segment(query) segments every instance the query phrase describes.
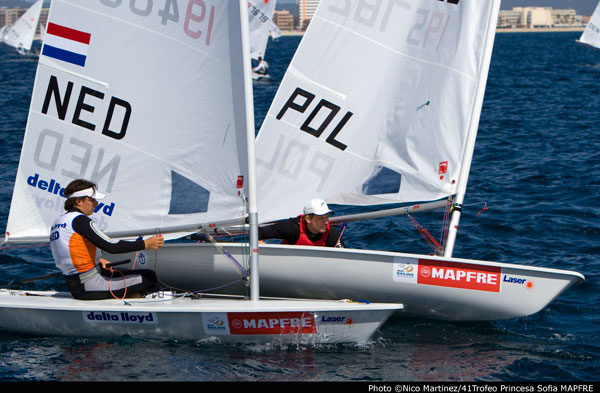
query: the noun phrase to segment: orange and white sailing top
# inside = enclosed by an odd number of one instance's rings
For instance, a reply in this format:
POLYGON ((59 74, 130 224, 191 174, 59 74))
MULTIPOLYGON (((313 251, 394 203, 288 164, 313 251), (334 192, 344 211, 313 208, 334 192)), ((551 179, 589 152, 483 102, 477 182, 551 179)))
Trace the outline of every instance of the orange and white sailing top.
POLYGON ((50 231, 50 245, 56 265, 66 275, 80 274, 95 268, 98 260, 101 256, 101 250, 111 253, 122 253, 143 250, 145 245, 143 240, 129 241, 122 240, 116 241, 105 235, 97 226, 94 221, 80 211, 76 209, 66 213, 55 220, 50 231))

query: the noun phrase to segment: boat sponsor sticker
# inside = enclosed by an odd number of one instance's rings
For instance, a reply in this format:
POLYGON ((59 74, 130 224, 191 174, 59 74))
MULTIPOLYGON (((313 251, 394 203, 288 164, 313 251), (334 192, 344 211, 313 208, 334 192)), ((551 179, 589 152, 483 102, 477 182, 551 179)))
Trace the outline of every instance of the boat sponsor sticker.
POLYGON ((145 313, 131 312, 126 312, 86 311, 82 313, 85 322, 100 323, 116 323, 135 324, 139 325, 156 324, 158 323, 158 316, 152 312, 145 313))
POLYGON ((400 282, 439 286, 482 291, 491 292, 500 292, 501 284, 501 268, 499 267, 465 263, 424 259, 397 257, 394 261, 394 266, 393 281, 400 282))
POLYGON ((221 335, 231 335, 228 327, 227 317, 226 313, 203 313, 202 315, 204 331, 208 334, 221 335))
POLYGON ((64 26, 49 22, 47 26, 47 30, 44 39, 44 43, 42 51, 42 55, 50 57, 79 66, 84 67, 92 34, 64 26))
POLYGON ((314 314, 307 312, 243 312, 241 313, 209 313, 203 314, 203 326, 207 334, 222 335, 254 335, 313 334, 317 334, 317 327, 316 318, 314 314))
POLYGON ((403 282, 408 283, 417 284, 418 263, 418 259, 413 258, 396 257, 394 260, 394 269, 393 280, 399 282, 403 282))

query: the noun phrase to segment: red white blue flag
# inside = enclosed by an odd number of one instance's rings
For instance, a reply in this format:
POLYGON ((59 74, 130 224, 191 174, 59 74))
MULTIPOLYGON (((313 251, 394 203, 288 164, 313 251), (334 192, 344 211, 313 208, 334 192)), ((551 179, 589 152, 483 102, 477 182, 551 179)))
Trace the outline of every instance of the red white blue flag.
POLYGON ((42 55, 80 66, 84 68, 91 37, 91 34, 64 26, 52 23, 48 23, 46 34, 44 38, 44 46, 42 51, 42 55))

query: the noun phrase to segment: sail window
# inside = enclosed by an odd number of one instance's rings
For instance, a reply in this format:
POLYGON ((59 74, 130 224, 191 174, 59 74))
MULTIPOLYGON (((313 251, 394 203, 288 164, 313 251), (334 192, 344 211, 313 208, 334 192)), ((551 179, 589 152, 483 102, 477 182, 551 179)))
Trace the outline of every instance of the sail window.
POLYGON ((195 183, 183 176, 171 170, 171 180, 172 184, 169 214, 184 214, 203 213, 208 211, 208 207, 210 192, 203 187, 195 183))
POLYGON ((365 195, 390 194, 399 192, 401 183, 401 174, 388 168, 379 166, 376 169, 373 175, 366 181, 362 184, 362 193, 365 195))

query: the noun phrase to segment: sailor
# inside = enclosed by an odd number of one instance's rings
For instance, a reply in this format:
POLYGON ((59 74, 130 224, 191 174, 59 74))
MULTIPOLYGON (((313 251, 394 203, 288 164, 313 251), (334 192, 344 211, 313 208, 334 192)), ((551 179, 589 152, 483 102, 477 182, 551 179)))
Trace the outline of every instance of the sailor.
POLYGON ((297 217, 282 220, 270 225, 259 227, 258 232, 258 236, 260 241, 267 239, 282 239, 284 244, 334 247, 345 247, 341 238, 341 234, 329 224, 329 215, 334 213, 329 208, 326 202, 321 199, 313 199, 306 203, 303 210, 303 214, 297 217))
POLYGON ((81 300, 93 300, 132 297, 140 297, 154 290, 157 285, 157 278, 153 270, 126 270, 107 268, 108 260, 101 258, 101 250, 114 254, 140 251, 145 249, 156 250, 164 245, 163 235, 155 235, 145 240, 139 239, 135 241, 113 240, 103 233, 89 216, 93 214, 99 200, 106 196, 97 190, 97 185, 86 180, 79 179, 73 181, 65 188, 64 193, 67 198, 64 205, 66 212, 55 220, 50 230, 50 241, 51 249, 56 265, 63 273, 72 296, 81 300))
POLYGON ((252 72, 262 75, 267 75, 269 67, 267 62, 262 59, 263 58, 259 56, 258 58, 258 62, 257 66, 252 68, 252 72))

